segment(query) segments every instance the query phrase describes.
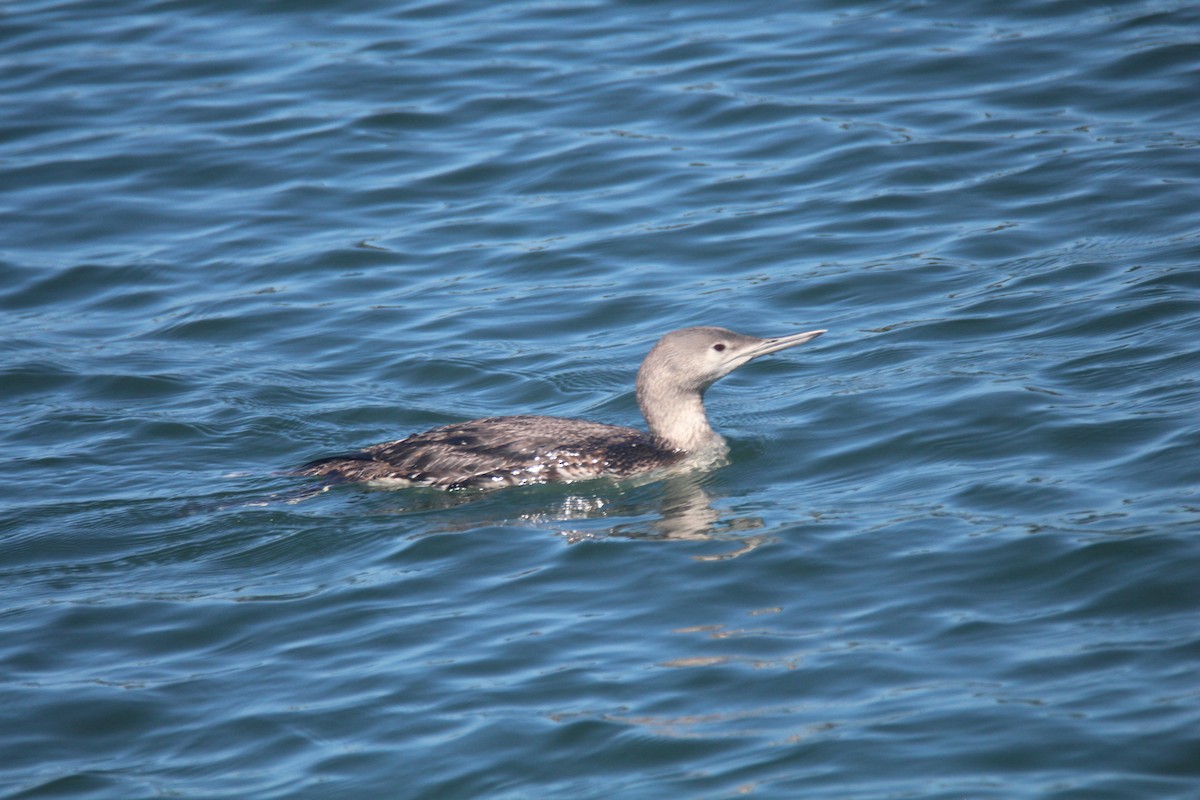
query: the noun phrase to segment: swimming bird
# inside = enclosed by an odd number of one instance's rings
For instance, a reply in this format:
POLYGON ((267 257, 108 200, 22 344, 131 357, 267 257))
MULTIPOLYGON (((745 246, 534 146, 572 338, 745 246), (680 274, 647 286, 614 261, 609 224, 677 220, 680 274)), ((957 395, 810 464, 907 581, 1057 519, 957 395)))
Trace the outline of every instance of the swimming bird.
POLYGON ((716 463, 728 452, 725 440, 709 426, 702 395, 715 382, 755 358, 806 343, 826 332, 819 330, 763 339, 716 327, 689 327, 665 334, 641 363, 636 382, 636 398, 649 430, 558 417, 527 415, 493 417, 445 425, 398 440, 374 445, 355 452, 318 459, 302 466, 298 473, 338 481, 362 481, 377 485, 438 487, 446 489, 487 488, 546 483, 565 483, 598 478, 627 478, 681 465, 716 463))

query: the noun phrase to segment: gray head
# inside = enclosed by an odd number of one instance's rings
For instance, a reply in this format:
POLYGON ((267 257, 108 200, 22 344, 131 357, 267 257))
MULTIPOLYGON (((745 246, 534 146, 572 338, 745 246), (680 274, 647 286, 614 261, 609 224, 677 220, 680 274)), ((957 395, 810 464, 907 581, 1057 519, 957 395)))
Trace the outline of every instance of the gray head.
POLYGON ((639 387, 646 382, 671 384, 686 392, 702 392, 718 380, 757 357, 805 343, 823 334, 825 330, 819 330, 766 339, 741 334, 718 327, 691 327, 670 332, 662 337, 648 355, 643 363, 638 376, 639 387))
POLYGON ((715 382, 755 358, 808 342, 823 334, 825 329, 764 339, 745 335, 717 327, 692 327, 674 331, 663 336, 646 357, 638 373, 637 386, 638 401, 652 432, 678 449, 689 450, 701 445, 707 439, 721 441, 708 425, 701 401, 704 391, 715 382))

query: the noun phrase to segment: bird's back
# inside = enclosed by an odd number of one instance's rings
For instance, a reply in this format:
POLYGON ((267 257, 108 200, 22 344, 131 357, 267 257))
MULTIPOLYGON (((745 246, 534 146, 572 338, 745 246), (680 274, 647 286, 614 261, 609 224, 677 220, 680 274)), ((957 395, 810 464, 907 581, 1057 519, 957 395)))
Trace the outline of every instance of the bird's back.
POLYGON ((353 453, 313 461, 301 468, 300 473, 344 480, 435 486, 446 488, 491 487, 574 481, 605 477, 617 478, 675 464, 683 454, 659 446, 650 435, 637 429, 558 417, 524 415, 480 419, 442 426, 396 441, 375 445, 353 453))

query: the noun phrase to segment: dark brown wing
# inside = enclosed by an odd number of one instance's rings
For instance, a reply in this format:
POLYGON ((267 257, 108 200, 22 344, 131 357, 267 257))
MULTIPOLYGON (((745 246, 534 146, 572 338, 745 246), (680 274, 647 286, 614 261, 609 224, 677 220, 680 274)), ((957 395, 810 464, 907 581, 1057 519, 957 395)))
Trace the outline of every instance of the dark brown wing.
POLYGON ((368 447, 359 452, 313 461, 301 468, 301 473, 345 480, 386 481, 451 488, 466 487, 494 487, 525 484, 574 481, 600 477, 619 477, 670 464, 679 454, 659 448, 648 434, 635 429, 564 418, 537 416, 513 416, 482 419, 442 426, 401 440, 368 447))

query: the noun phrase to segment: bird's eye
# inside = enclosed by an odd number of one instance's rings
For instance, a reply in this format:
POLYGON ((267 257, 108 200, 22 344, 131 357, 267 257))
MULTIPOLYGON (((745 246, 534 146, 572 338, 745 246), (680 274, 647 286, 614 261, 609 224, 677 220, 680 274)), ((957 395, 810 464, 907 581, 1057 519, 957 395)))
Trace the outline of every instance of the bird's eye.
POLYGON ((726 345, 723 343, 718 343, 713 345, 713 349, 718 352, 722 352, 726 349, 726 345))

